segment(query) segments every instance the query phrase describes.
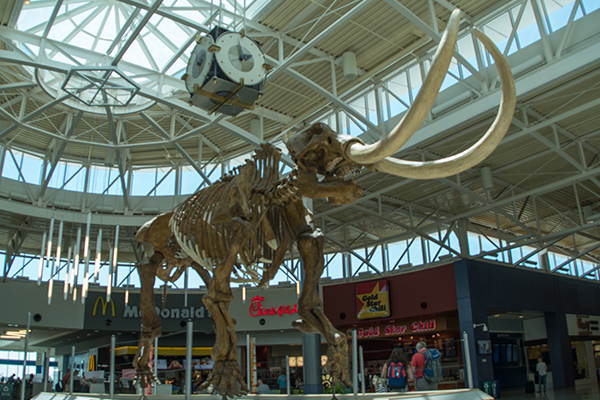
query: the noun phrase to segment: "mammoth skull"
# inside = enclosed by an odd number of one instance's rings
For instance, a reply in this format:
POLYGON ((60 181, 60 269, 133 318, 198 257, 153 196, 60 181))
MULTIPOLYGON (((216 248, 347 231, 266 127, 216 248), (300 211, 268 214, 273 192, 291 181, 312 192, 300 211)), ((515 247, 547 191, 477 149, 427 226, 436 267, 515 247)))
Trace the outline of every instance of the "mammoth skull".
POLYGON ((497 146, 510 126, 516 102, 516 92, 512 75, 508 64, 494 43, 478 29, 472 30, 494 59, 502 86, 502 97, 498 113, 490 128, 474 145, 458 154, 438 160, 421 162, 397 159, 392 157, 418 129, 431 109, 436 98, 453 56, 459 28, 460 10, 454 10, 435 55, 430 71, 422 86, 418 95, 410 109, 388 135, 376 143, 365 145, 358 138, 334 133, 325 124, 317 124, 291 138, 287 144, 290 154, 298 166, 300 189, 305 196, 313 198, 327 197, 332 204, 346 204, 361 197, 362 193, 353 180, 347 180, 346 176, 361 166, 403 177, 415 179, 435 179, 457 174, 472 167, 485 159, 497 146), (318 174, 324 177, 319 183, 317 178, 318 174), (350 191, 344 194, 345 189, 350 191))
POLYGON ((298 167, 298 186, 301 193, 305 196, 311 198, 327 198, 330 203, 339 205, 353 202, 362 197, 362 191, 351 177, 360 172, 362 165, 354 162, 347 158, 345 154, 347 147, 352 143, 361 141, 351 136, 338 134, 332 131, 328 125, 318 123, 313 125, 306 131, 299 133, 291 138, 286 144, 291 157, 298 167))

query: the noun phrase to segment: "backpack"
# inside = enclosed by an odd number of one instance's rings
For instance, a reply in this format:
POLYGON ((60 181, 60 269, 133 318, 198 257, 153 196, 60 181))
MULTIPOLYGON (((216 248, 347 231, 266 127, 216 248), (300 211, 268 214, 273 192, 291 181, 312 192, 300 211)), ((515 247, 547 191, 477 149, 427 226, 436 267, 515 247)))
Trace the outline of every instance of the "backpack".
POLYGON ((443 376, 443 369, 441 365, 441 356, 440 352, 436 349, 426 349, 423 353, 425 357, 425 367, 423 370, 423 376, 427 381, 432 382, 438 382, 442 380, 443 376))
POLYGON ((406 371, 402 363, 398 362, 391 362, 388 368, 388 381, 387 383, 389 388, 404 388, 407 383, 406 371))

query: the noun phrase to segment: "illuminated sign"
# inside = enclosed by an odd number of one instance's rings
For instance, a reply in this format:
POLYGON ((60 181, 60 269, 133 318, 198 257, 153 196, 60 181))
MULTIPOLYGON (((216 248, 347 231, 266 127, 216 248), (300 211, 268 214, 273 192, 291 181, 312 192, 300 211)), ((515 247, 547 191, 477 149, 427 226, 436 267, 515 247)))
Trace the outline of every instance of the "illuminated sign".
POLYGON ((94 305, 94 307, 92 313, 93 316, 96 316, 98 304, 100 303, 101 304, 102 316, 106 316, 106 309, 108 304, 110 303, 111 307, 112 315, 112 317, 115 317, 115 308, 114 303, 112 299, 108 302, 105 301, 103 297, 99 296, 101 297, 98 297, 94 305))
POLYGON ((407 326, 405 325, 398 326, 394 325, 389 325, 384 328, 384 335, 387 336, 395 336, 400 335, 405 333, 407 329, 407 326))
MULTIPOLYGON (((373 338, 380 337, 399 336, 405 334, 415 333, 436 330, 437 326, 436 319, 431 319, 433 320, 416 321, 410 324, 410 331, 407 325, 393 325, 391 324, 383 326, 374 326, 362 328, 357 328, 357 338, 373 338)), ((352 334, 352 328, 346 330, 346 332, 350 337, 352 334)))
MULTIPOLYGON (((166 308, 162 309, 158 307, 155 307, 156 314, 163 319, 186 319, 193 318, 200 319, 205 318, 205 307, 197 307, 192 306, 188 308, 166 308)), ((133 306, 127 305, 124 310, 123 315, 124 318, 141 318, 141 310, 138 310, 138 306, 133 306)))
POLYGON ((413 332, 420 332, 431 331, 436 329, 436 321, 437 320, 433 319, 432 320, 422 321, 418 321, 414 322, 411 324, 411 328, 413 332))
POLYGON ((297 304, 284 306, 282 305, 276 308, 272 306, 268 308, 263 307, 262 302, 265 298, 262 296, 258 296, 258 295, 252 298, 251 304, 249 310, 250 315, 254 317, 263 316, 267 316, 272 315, 281 317, 285 314, 290 315, 297 312, 297 304))
POLYGON ((389 285, 387 280, 379 280, 379 281, 360 283, 355 286, 356 296, 357 319, 362 320, 362 319, 381 318, 390 316, 389 291, 389 285))

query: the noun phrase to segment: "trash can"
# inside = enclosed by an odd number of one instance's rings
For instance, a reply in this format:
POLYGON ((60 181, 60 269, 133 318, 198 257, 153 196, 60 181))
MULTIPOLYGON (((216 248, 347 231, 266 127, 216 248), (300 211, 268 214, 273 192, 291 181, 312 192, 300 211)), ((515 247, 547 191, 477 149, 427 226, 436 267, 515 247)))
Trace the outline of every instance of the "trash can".
POLYGON ((0 384, 0 400, 12 400, 13 396, 13 385, 11 384, 0 384))
POLYGON ((483 391, 487 394, 494 397, 495 398, 500 398, 499 381, 484 381, 483 384, 483 391))
POLYGON ((484 392, 485 393, 491 396, 493 396, 493 391, 492 384, 493 386, 493 381, 484 381, 483 384, 483 388, 482 388, 484 392))

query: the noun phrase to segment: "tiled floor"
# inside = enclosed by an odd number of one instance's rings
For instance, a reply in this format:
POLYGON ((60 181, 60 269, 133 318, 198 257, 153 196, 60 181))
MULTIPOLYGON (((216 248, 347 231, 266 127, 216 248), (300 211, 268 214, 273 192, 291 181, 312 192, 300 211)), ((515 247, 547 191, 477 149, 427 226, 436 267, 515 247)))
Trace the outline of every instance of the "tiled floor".
POLYGON ((501 399, 502 398, 513 400, 600 400, 600 391, 597 385, 583 387, 551 390, 549 390, 545 393, 539 394, 541 393, 502 393, 501 399))

